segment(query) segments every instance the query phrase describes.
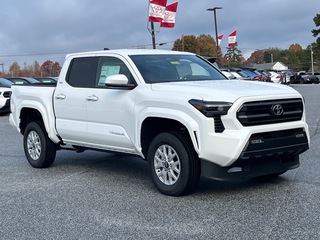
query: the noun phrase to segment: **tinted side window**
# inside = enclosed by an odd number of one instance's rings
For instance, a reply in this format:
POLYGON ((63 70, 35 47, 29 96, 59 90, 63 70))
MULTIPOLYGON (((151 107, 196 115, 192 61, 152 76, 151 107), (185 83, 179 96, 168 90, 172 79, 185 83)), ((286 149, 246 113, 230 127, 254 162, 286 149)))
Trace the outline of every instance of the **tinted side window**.
POLYGON ((99 57, 84 57, 82 58, 76 58, 72 60, 69 70, 68 74, 67 81, 70 85, 74 87, 78 87, 87 88, 94 87, 96 79, 96 76, 99 57))

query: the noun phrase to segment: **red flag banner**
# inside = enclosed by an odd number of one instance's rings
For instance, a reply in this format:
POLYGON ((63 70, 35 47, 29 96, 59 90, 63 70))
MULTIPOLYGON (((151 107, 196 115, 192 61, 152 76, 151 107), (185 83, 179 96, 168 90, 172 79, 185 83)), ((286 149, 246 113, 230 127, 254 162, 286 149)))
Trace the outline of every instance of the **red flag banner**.
POLYGON ((218 38, 218 46, 220 46, 220 44, 224 35, 222 34, 223 35, 219 35, 218 38))
POLYGON ((233 32, 229 34, 228 41, 228 45, 229 47, 236 46, 236 36, 237 30, 234 30, 233 32))
POLYGON ((161 22, 160 27, 171 28, 173 28, 175 24, 175 18, 177 10, 178 4, 178 2, 174 2, 174 3, 167 5, 165 11, 163 20, 161 22))
POLYGON ((149 22, 162 22, 162 21, 164 17, 166 6, 167 0, 150 0, 149 5, 149 22))

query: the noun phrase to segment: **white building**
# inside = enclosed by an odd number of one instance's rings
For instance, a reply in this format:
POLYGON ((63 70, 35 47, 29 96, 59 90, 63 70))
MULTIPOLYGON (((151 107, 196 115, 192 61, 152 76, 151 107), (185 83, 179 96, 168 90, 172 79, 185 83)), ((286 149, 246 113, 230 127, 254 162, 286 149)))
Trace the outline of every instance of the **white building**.
POLYGON ((270 63, 258 64, 254 64, 253 67, 259 69, 277 70, 288 70, 288 66, 281 62, 273 62, 275 63, 270 63))

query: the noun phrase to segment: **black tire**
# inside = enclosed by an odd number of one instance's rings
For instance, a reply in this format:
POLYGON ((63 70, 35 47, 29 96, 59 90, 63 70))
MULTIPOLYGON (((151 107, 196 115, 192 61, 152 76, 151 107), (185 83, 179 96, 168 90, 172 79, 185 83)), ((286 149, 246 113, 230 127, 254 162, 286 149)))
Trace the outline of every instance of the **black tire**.
POLYGON ((181 196, 190 193, 198 183, 200 175, 200 162, 190 142, 181 134, 177 132, 164 132, 166 133, 161 133, 154 138, 150 145, 148 152, 147 157, 151 178, 158 191, 166 195, 175 196, 181 196), (156 162, 160 163, 157 166, 156 162))
POLYGON ((49 138, 42 122, 30 122, 27 126, 24 133, 23 142, 25 155, 27 159, 31 166, 35 168, 45 168, 50 167, 53 163, 55 159, 56 153, 56 146, 49 138))

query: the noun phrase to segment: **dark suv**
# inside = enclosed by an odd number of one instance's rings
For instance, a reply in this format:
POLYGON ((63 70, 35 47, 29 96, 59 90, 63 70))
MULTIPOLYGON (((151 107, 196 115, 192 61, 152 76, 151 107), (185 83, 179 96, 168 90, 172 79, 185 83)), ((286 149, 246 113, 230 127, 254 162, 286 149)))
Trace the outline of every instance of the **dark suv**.
POLYGON ((319 75, 316 75, 319 73, 316 73, 312 74, 311 72, 307 72, 301 71, 303 72, 298 72, 297 77, 297 81, 298 81, 302 84, 319 84, 319 75))

